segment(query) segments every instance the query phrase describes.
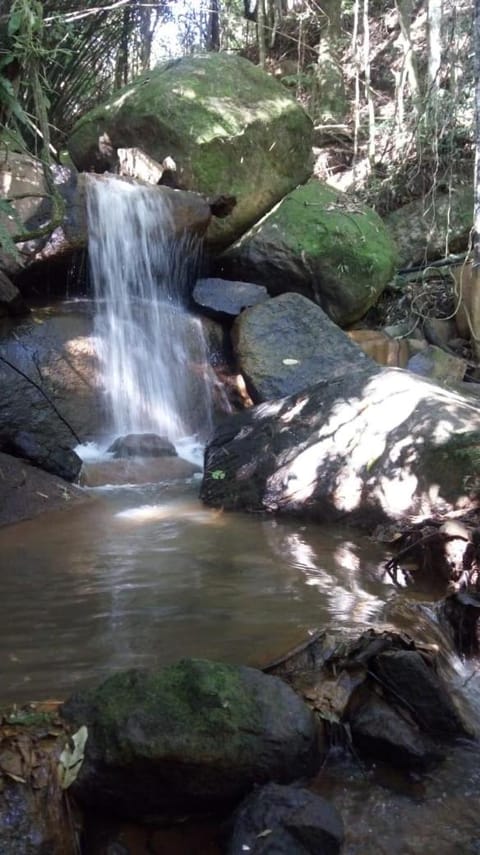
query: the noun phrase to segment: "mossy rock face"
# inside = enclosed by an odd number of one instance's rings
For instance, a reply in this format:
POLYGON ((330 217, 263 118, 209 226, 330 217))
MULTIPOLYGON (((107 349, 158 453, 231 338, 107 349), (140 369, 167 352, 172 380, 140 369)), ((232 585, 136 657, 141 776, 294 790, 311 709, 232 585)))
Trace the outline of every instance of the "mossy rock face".
POLYGON ((228 277, 245 278, 265 285, 271 295, 278 295, 287 291, 299 292, 313 300, 339 325, 346 326, 361 317, 373 305, 393 274, 397 259, 395 245, 379 216, 372 210, 364 206, 355 205, 343 194, 313 179, 287 195, 276 208, 246 235, 219 258, 219 271, 228 277))
POLYGON ((285 88, 260 69, 241 57, 215 53, 204 56, 188 57, 160 65, 117 93, 108 101, 88 113, 75 125, 68 144, 72 158, 80 169, 88 170, 98 160, 98 137, 107 132, 114 147, 139 147, 160 163, 169 154, 176 160, 180 184, 189 189, 210 195, 224 193, 236 195, 238 201, 233 213, 224 220, 216 221, 209 236, 213 243, 226 246, 246 230, 287 193, 311 175, 312 122, 285 88))
POLYGON ((64 706, 64 716, 89 728, 86 758, 76 785, 78 795, 83 801, 132 818, 146 820, 229 805, 241 798, 254 784, 272 780, 286 782, 316 771, 317 759, 315 722, 311 712, 294 692, 278 678, 267 676, 255 669, 187 659, 157 672, 131 671, 115 674, 98 688, 75 697, 64 706))

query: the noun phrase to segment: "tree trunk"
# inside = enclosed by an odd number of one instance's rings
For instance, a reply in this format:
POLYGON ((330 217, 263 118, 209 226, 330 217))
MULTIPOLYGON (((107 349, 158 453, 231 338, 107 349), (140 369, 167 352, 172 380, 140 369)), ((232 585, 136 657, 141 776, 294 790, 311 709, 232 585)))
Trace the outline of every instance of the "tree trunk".
POLYGON ((474 9, 474 63, 475 85, 475 157, 474 180, 474 205, 473 228, 473 266, 474 286, 472 290, 472 300, 470 308, 470 314, 472 341, 475 356, 480 362, 480 0, 475 0, 474 9))
POLYGON ((265 68, 266 64, 266 43, 265 20, 265 0, 258 0, 257 9, 257 39, 259 55, 259 64, 261 68, 265 68))
POLYGON ((428 0, 427 7, 427 30, 428 52, 428 73, 429 95, 434 94, 438 89, 442 55, 442 17, 443 13, 442 4, 442 0, 428 0))
MULTIPOLYGON (((412 0, 396 0, 395 5, 398 13, 401 35, 399 42, 402 44, 404 56, 404 67, 410 90, 414 110, 418 115, 419 86, 415 55, 411 38, 411 29, 410 25, 413 6, 412 0)), ((401 74, 401 89, 400 96, 403 101, 403 68, 401 74)))
POLYGON ((128 81, 128 45, 131 28, 131 17, 130 10, 127 6, 123 12, 123 16, 122 29, 120 43, 117 55, 115 71, 114 88, 118 89, 128 81))
POLYGON ((209 0, 209 10, 208 29, 207 50, 210 51, 220 51, 220 35, 219 12, 219 0, 209 0))
POLYGON ((311 110, 314 120, 319 120, 326 123, 343 121, 347 111, 346 94, 342 68, 339 58, 342 32, 341 27, 341 4, 336 0, 323 0, 319 14, 319 18, 321 25, 318 49, 318 58, 314 77, 311 104, 311 110))

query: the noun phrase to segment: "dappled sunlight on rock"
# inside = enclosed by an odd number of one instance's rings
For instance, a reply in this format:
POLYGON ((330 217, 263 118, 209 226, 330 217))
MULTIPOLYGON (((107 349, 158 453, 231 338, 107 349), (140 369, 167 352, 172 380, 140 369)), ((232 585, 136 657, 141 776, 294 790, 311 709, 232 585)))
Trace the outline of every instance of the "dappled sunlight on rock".
POLYGON ((398 516, 408 512, 415 497, 416 491, 418 486, 418 482, 415 476, 406 474, 400 471, 396 477, 382 477, 379 484, 374 493, 378 500, 381 507, 385 509, 388 508, 393 515, 398 516))
POLYGON ((474 492, 468 493, 466 484, 474 485, 480 461, 477 450, 480 443, 480 413, 470 401, 400 369, 380 369, 373 374, 370 367, 311 386, 297 394, 260 405, 243 414, 222 427, 208 448, 202 494, 207 503, 230 507, 306 514, 319 520, 349 517, 358 522, 444 513, 474 505, 477 500, 474 492), (210 469, 224 472, 221 483, 209 478, 210 469))
POLYGON ((338 483, 333 495, 335 505, 339 510, 348 511, 352 511, 359 506, 362 493, 362 483, 361 478, 352 471, 339 474, 337 479, 338 483))

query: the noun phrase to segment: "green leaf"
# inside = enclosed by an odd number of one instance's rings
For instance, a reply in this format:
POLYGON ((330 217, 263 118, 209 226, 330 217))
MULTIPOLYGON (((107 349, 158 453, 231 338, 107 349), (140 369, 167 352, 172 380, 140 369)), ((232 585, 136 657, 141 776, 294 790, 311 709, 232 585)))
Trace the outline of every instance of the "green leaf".
POLYGON ((226 474, 223 470, 217 469, 218 470, 214 470, 211 474, 212 479, 217 480, 221 480, 225 479, 226 475, 226 474))
POLYGON ((14 10, 11 15, 8 24, 8 35, 12 36, 16 34, 21 28, 23 20, 22 10, 14 10))
POLYGON ((7 52, 7 53, 0 56, 0 69, 6 66, 7 66, 16 59, 16 58, 15 54, 11 52, 7 52))

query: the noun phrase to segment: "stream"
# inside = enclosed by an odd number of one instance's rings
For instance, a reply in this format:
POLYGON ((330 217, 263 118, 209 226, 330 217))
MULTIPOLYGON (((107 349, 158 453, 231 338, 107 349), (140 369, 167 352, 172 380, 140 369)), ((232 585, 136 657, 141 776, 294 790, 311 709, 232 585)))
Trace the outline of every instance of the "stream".
MULTIPOLYGON (((239 513, 229 514, 207 508, 199 502, 200 473, 141 486, 105 486, 88 490, 91 501, 0 528, 1 581, 0 618, 1 702, 19 703, 50 698, 62 699, 79 689, 97 684, 114 671, 134 667, 158 667, 189 656, 262 667, 305 640, 317 628, 359 635, 367 628, 385 623, 418 638, 421 622, 417 604, 438 598, 438 592, 396 587, 386 571, 387 547, 349 528, 239 513)), ((180 271, 168 245, 158 241, 160 215, 168 225, 168 214, 144 189, 93 180, 89 200, 91 268, 96 290, 95 347, 90 341, 92 323, 88 311, 75 318, 72 308, 39 312, 17 327, 7 347, 14 364, 46 363, 45 350, 62 352, 62 360, 51 358, 46 374, 71 391, 75 380, 80 385, 71 402, 60 388, 61 408, 83 436, 95 437, 99 418, 108 413, 102 428, 112 434, 155 431, 178 445, 178 436, 195 435, 200 446, 210 430, 214 382, 204 367, 206 346, 200 324, 185 311, 186 282, 175 291, 180 271), (89 376, 97 374, 100 363, 102 407, 89 376), (59 327, 65 344, 49 345, 59 327), (65 362, 70 373, 60 374, 65 362)), ((341 812, 346 830, 345 855, 480 855, 480 751, 477 744, 457 744, 433 772, 423 776, 401 774, 377 765, 367 769, 355 756, 332 752, 313 786, 341 812)), ((155 849, 137 842, 130 851, 215 855, 222 851, 214 842, 214 831, 201 838, 170 830, 155 849)), ((454 685, 466 697, 479 720, 480 684, 476 663, 461 663, 444 640, 440 650, 450 666, 454 685)))
POLYGON ((182 656, 197 656, 253 665, 276 657, 303 639, 309 630, 330 624, 360 631, 377 618, 392 588, 384 578, 385 549, 345 530, 240 514, 225 514, 203 507, 197 499, 199 480, 195 477, 187 482, 94 490, 95 501, 69 510, 47 513, 35 519, 0 529, 0 552, 2 556, 1 651, 3 666, 2 700, 19 702, 47 696, 63 697, 80 686, 95 683, 114 669, 167 664, 182 656))

